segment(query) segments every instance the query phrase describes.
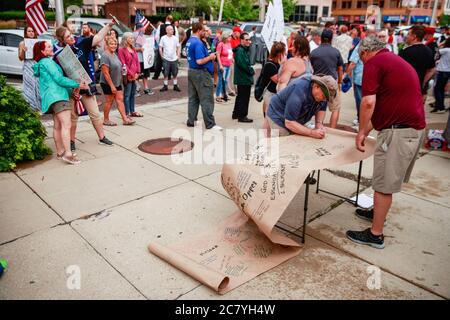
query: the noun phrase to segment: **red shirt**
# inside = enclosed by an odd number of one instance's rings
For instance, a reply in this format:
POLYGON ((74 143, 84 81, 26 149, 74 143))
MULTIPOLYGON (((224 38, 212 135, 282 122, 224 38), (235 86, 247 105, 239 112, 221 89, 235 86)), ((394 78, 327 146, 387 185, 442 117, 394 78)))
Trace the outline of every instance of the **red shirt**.
POLYGON ((390 52, 386 49, 383 49, 367 62, 364 65, 362 84, 362 96, 376 95, 376 103, 373 115, 371 120, 374 128, 378 131, 393 125, 407 125, 417 130, 423 129, 426 125, 425 120, 424 108, 421 91, 417 74, 411 65, 400 57, 390 52))
POLYGON ((231 47, 233 49, 234 49, 240 45, 241 41, 239 37, 236 39, 232 36, 229 41, 230 41, 231 47))

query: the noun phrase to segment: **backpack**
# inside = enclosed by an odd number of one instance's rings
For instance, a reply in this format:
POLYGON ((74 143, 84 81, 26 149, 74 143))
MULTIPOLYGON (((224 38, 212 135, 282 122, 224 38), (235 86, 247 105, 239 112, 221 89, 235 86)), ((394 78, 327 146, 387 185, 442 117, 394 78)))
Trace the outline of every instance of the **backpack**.
POLYGON ((264 69, 268 62, 273 64, 273 62, 269 61, 264 65, 264 66, 262 69, 260 74, 255 84, 254 96, 257 101, 260 102, 263 100, 263 96, 266 90, 270 84, 271 83, 270 79, 266 86, 263 86, 263 79, 264 69))

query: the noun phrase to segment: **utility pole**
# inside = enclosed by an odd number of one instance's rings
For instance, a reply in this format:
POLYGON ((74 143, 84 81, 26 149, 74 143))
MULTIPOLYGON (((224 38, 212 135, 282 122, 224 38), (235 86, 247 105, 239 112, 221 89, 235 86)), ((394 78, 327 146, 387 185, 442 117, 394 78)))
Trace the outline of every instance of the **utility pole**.
POLYGON ((57 27, 61 26, 64 22, 65 18, 64 17, 64 11, 63 0, 55 0, 55 11, 56 23, 56 27, 57 27))
POLYGON ((259 15, 259 20, 260 22, 264 22, 265 18, 265 7, 266 9, 265 4, 266 4, 265 0, 259 0, 259 10, 260 8, 259 15))
POLYGON ((224 4, 224 0, 221 0, 219 15, 218 20, 218 24, 220 24, 222 19, 223 9, 224 4))
POLYGON ((435 0, 434 3, 432 14, 431 22, 430 24, 431 26, 435 26, 436 24, 436 17, 438 2, 440 0, 435 0))

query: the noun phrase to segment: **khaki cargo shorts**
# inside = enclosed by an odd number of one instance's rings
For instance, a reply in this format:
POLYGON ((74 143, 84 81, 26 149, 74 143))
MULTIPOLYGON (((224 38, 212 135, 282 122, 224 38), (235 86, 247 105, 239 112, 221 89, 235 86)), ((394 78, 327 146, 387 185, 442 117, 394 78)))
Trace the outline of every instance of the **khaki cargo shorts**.
POLYGON ((270 128, 270 137, 277 137, 287 136, 291 135, 291 132, 285 128, 280 126, 273 121, 270 117, 266 116, 267 121, 270 128))
POLYGON ((378 133, 374 158, 374 166, 372 186, 375 191, 386 194, 393 194, 401 191, 402 182, 408 182, 421 146, 423 142, 425 130, 418 130, 411 128, 403 129, 385 129, 378 133))

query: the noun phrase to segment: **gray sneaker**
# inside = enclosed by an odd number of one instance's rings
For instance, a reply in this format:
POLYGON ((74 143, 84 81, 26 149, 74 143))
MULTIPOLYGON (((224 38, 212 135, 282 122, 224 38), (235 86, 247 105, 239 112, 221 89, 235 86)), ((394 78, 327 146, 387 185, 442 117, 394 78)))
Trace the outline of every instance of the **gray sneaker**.
POLYGON ((103 138, 99 140, 99 144, 101 145, 108 146, 113 146, 113 142, 111 141, 107 138, 106 137, 105 135, 103 138))

